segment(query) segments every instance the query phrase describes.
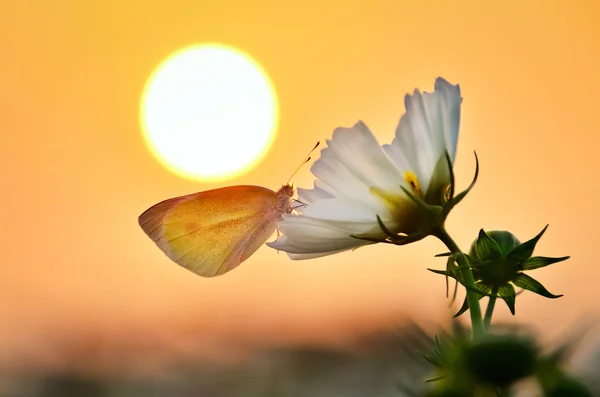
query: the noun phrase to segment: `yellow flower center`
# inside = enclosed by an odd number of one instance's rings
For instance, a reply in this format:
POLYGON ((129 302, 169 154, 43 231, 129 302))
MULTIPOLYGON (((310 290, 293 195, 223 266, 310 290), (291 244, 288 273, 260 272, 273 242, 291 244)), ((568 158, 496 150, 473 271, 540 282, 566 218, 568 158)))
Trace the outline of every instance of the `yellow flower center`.
POLYGON ((410 171, 406 171, 405 174, 405 180, 411 187, 414 193, 418 196, 422 196, 422 192, 419 181, 415 174, 414 173, 410 171))

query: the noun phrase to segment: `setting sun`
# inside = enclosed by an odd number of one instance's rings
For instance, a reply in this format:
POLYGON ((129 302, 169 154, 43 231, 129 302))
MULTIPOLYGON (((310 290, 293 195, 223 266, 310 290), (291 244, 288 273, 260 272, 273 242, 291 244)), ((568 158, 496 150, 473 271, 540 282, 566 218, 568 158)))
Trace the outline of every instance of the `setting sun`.
POLYGON ((241 51, 224 45, 208 44, 189 47, 172 54, 157 66, 147 83, 142 98, 140 110, 140 121, 147 144, 157 159, 170 170, 188 178, 207 180, 232 178, 248 170, 262 158, 274 140, 278 118, 278 108, 275 92, 267 75, 256 61, 241 51))

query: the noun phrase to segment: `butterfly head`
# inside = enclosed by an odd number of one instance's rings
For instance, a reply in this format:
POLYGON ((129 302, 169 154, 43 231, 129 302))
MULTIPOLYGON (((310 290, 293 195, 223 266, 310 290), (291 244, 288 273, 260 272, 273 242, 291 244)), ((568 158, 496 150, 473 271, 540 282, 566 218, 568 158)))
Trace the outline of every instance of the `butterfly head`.
POLYGON ((291 213, 293 209, 292 204, 292 197, 296 194, 296 189, 294 185, 289 182, 299 169, 311 159, 310 154, 318 147, 320 143, 318 141, 316 144, 303 161, 300 165, 292 174, 288 180, 289 181, 278 190, 277 194, 279 201, 279 208, 282 213, 291 213))
POLYGON ((295 194, 296 189, 293 184, 289 184, 284 185, 278 190, 277 194, 279 201, 279 208, 282 213, 290 213, 292 210, 292 198, 295 194))
POLYGON ((296 191, 296 189, 294 185, 289 183, 285 185, 284 185, 279 189, 278 193, 283 196, 286 197, 290 198, 294 196, 296 191))

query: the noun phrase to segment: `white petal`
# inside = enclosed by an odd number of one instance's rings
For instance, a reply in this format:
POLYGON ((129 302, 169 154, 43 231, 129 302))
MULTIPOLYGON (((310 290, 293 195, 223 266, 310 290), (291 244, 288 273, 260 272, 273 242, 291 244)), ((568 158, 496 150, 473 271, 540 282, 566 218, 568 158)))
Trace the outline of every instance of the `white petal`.
POLYGON ((401 145, 403 150, 406 155, 412 155, 412 163, 413 169, 419 180, 423 189, 428 186, 431 174, 439 157, 439 154, 444 143, 442 139, 436 141, 432 128, 435 126, 430 119, 437 107, 433 106, 431 96, 424 96, 416 90, 413 95, 406 95, 405 100, 406 110, 406 114, 402 116, 397 132, 405 142, 401 145))
POLYGON ((396 190, 401 191, 398 187, 398 183, 402 176, 399 170, 387 155, 366 125, 359 121, 353 128, 339 128, 334 131, 332 141, 327 143, 330 149, 340 161, 343 164, 360 180, 367 186, 375 186, 387 190, 396 190))
POLYGON ((297 188, 298 198, 300 202, 307 204, 311 204, 316 201, 320 199, 325 199, 334 197, 334 190, 329 187, 319 180, 315 180, 313 189, 297 188))
POLYGON ((283 214, 283 220, 278 223, 278 227, 282 233, 296 233, 296 226, 318 226, 326 234, 331 232, 340 233, 347 237, 358 234, 370 232, 374 229, 379 229, 379 227, 376 220, 369 220, 368 222, 364 222, 353 220, 329 220, 313 218, 291 214, 283 214))
POLYGON ((321 157, 311 168, 312 173, 328 186, 335 190, 335 197, 342 197, 359 202, 371 209, 373 213, 385 214, 387 210, 378 199, 370 193, 370 187, 376 187, 403 195, 402 191, 399 187, 403 180, 403 176, 392 160, 388 156, 365 125, 359 121, 353 128, 339 128, 335 130, 331 141, 327 141, 328 147, 321 152, 321 157))
POLYGON ((338 221, 365 222, 370 222, 375 224, 378 214, 374 212, 366 206, 365 206, 353 200, 334 198, 320 200, 304 208, 302 212, 304 216, 312 218, 338 221))
POLYGON ((325 185, 330 187, 333 195, 337 197, 344 197, 368 203, 374 201, 369 192, 368 187, 355 177, 331 152, 329 148, 325 148, 321 152, 320 158, 315 162, 311 168, 312 173, 325 185))
POLYGON ((311 257, 323 256, 369 244, 370 242, 351 237, 352 234, 358 234, 367 232, 371 230, 373 226, 372 222, 367 223, 340 221, 331 221, 309 218, 304 216, 290 215, 284 215, 284 220, 277 225, 282 234, 275 242, 266 243, 270 247, 293 254, 310 254, 311 257))
POLYGON ((435 90, 437 94, 441 96, 441 110, 443 119, 444 135, 447 149, 453 162, 454 162, 456 154, 457 142, 459 130, 460 118, 462 99, 459 85, 452 85, 447 81, 439 76, 435 83, 435 90))
POLYGON ((405 96, 406 112, 401 118, 396 131, 396 136, 391 146, 394 152, 401 151, 404 155, 424 190, 428 187, 434 169, 440 157, 444 155, 446 149, 454 161, 460 114, 460 104, 462 100, 460 96, 460 88, 449 84, 445 79, 437 78, 435 86, 435 92, 422 94, 416 89, 413 95, 405 96))
POLYGON ((397 145, 393 144, 384 144, 382 147, 388 156, 393 160, 397 167, 403 175, 406 171, 412 171, 412 167, 411 167, 409 162, 402 150, 397 145))
POLYGON ((339 250, 326 252, 312 253, 287 253, 291 260, 304 260, 313 259, 330 255, 338 253, 345 251, 347 251, 347 249, 343 249, 339 250))

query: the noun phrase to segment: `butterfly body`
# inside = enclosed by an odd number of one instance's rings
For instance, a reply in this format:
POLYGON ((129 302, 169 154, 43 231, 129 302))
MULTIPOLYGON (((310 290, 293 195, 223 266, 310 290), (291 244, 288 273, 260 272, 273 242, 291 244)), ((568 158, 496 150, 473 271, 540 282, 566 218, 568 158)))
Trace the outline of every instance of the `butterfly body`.
POLYGON ((291 200, 294 193, 294 187, 287 184, 276 192, 260 186, 245 185, 225 187, 168 199, 149 208, 139 218, 139 224, 144 231, 168 257, 175 262, 201 276, 211 277, 223 274, 236 267, 250 256, 275 232, 278 222, 283 214, 292 212, 291 200))

